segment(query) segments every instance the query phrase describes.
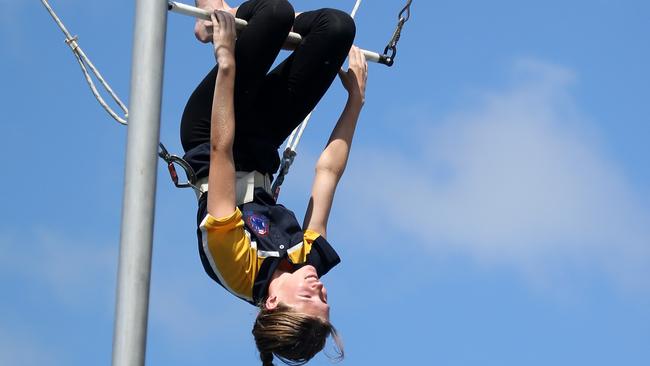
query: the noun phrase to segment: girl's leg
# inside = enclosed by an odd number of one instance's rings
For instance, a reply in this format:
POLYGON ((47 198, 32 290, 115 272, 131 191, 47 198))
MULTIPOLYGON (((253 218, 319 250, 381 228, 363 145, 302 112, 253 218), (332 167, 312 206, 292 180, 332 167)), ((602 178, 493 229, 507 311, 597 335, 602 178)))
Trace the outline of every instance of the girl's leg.
MULTIPOLYGON (((293 7, 287 0, 251 0, 242 4, 237 11, 237 17, 248 21, 249 25, 238 37, 236 47, 236 55, 235 114, 237 128, 236 139, 245 137, 239 131, 240 125, 245 125, 250 118, 250 111, 254 109, 251 103, 259 92, 268 71, 277 56, 293 23, 294 17, 293 7)), ((211 110, 216 78, 217 68, 215 66, 201 82, 192 94, 186 106, 182 117, 181 128, 181 139, 184 150, 188 151, 201 144, 209 142, 211 110)))
POLYGON ((267 77, 258 101, 258 121, 264 123, 263 129, 272 135, 276 149, 318 103, 333 81, 346 58, 354 39, 356 28, 353 20, 347 13, 333 9, 321 9, 300 14, 294 21, 294 31, 302 35, 303 40, 299 47, 283 62, 274 69, 267 77))

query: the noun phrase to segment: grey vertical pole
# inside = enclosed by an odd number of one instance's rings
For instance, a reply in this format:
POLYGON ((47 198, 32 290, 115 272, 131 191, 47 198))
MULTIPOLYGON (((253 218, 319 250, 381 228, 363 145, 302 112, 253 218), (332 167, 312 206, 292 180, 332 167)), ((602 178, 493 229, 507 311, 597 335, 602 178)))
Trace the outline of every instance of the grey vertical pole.
POLYGON ((167 0, 136 0, 130 92, 130 109, 128 121, 125 178, 123 202, 116 305, 113 344, 113 366, 144 366, 145 358, 154 214, 156 186, 157 157, 160 123, 163 70, 167 14, 167 0))

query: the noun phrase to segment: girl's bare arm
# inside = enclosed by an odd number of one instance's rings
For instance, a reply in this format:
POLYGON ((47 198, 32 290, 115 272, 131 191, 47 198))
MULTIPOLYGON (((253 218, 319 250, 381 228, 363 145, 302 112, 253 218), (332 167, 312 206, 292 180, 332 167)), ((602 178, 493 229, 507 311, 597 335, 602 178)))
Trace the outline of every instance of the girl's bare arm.
POLYGON ((365 91, 367 76, 367 63, 365 57, 358 48, 353 46, 349 55, 349 71, 340 71, 339 75, 342 82, 349 94, 345 108, 332 132, 326 147, 320 156, 316 165, 316 171, 310 200, 302 228, 314 230, 326 238, 327 224, 334 197, 336 187, 345 170, 358 118, 365 100, 365 91))
POLYGON ((217 74, 212 106, 210 142, 210 165, 208 181, 209 191, 207 206, 208 212, 213 216, 219 218, 230 215, 235 211, 236 203, 235 183, 236 177, 232 148, 234 140, 235 129, 234 104, 235 59, 234 55, 236 35, 234 17, 230 14, 223 11, 216 11, 211 15, 214 26, 213 40, 215 56, 218 62, 219 69, 217 74))

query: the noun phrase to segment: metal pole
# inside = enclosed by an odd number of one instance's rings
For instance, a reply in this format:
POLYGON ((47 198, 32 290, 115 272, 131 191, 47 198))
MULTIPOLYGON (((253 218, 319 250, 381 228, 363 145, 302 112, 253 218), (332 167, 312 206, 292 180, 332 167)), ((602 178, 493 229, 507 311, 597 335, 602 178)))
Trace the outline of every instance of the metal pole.
POLYGON ((167 13, 167 2, 163 0, 136 0, 130 93, 130 113, 127 134, 126 161, 116 305, 113 345, 113 366, 144 366, 145 358, 150 278, 156 182, 157 152, 159 136, 163 70, 167 13))

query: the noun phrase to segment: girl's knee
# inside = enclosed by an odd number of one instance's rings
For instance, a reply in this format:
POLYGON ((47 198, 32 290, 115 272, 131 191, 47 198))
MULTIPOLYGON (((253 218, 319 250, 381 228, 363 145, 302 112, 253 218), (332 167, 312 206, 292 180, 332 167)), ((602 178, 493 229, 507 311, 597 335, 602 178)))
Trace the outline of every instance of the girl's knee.
POLYGON ((270 21, 284 24, 285 23, 293 24, 295 14, 294 9, 290 2, 286 0, 252 0, 255 1, 254 6, 255 11, 258 11, 264 14, 263 18, 270 21))
POLYGON ((293 7, 289 1, 285 0, 264 0, 272 10, 274 15, 280 19, 286 20, 289 19, 292 23, 295 17, 295 12, 293 7))
POLYGON ((343 44, 352 44, 356 33, 356 26, 352 17, 345 12, 337 9, 325 8, 327 9, 321 9, 321 23, 328 35, 335 39, 334 40, 343 44))

